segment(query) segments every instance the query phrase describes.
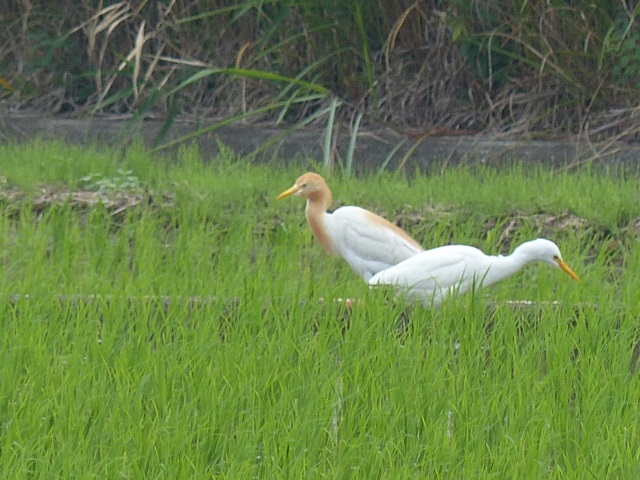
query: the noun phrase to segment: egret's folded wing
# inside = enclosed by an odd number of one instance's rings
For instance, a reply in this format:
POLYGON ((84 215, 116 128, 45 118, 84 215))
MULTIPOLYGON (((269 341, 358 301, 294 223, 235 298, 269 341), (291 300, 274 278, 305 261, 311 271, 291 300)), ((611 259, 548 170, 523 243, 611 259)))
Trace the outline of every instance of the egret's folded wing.
POLYGON ((483 254, 474 247, 454 245, 437 248, 422 252, 394 266, 380 272, 371 279, 370 284, 385 284, 428 289, 443 288, 449 288, 458 284, 466 277, 473 277, 476 273, 474 269, 474 260, 483 254))
POLYGON ((381 270, 397 264, 424 250, 419 244, 401 229, 395 225, 368 211, 357 207, 344 207, 333 213, 335 214, 335 226, 341 230, 336 232, 340 239, 342 256, 353 266, 354 262, 362 264, 362 268, 374 274, 381 270))

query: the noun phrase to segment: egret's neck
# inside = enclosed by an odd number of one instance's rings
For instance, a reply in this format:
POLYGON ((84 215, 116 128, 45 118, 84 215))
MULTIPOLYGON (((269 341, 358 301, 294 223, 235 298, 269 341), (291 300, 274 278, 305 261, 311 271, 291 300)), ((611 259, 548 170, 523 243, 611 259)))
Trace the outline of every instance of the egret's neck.
POLYGON ((530 256, 516 250, 510 256, 496 256, 490 257, 491 259, 490 266, 487 273, 482 280, 483 285, 487 286, 513 275, 523 268, 527 264, 532 262, 533 260, 530 256))
POLYGON ((333 254, 337 253, 330 238, 327 228, 327 224, 330 220, 330 215, 326 212, 331 203, 331 195, 328 189, 325 191, 318 191, 308 197, 305 211, 307 220, 313 234, 317 240, 326 251, 333 254))

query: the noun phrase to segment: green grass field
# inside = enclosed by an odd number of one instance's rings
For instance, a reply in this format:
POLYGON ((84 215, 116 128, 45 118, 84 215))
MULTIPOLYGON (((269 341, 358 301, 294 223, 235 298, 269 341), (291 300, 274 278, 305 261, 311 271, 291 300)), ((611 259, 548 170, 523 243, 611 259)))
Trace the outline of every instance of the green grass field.
POLYGON ((290 186, 302 170, 251 165, 227 153, 206 163, 195 148, 179 151, 177 160, 159 159, 137 146, 124 153, 38 142, 19 146, 0 146, 2 165, 0 236, 1 381, 0 386, 0 478, 128 478, 331 479, 478 478, 637 478, 640 474, 640 391, 633 353, 639 326, 640 210, 638 179, 615 172, 557 173, 540 168, 462 169, 431 176, 350 178, 328 177, 336 205, 359 204, 400 223, 426 246, 466 242, 491 253, 508 253, 516 243, 542 235, 554 240, 582 281, 576 284, 561 272, 540 264, 485 290, 448 300, 438 312, 408 307, 409 326, 401 331, 398 325, 405 308, 370 290, 341 260, 327 257, 309 234, 300 198, 275 201, 276 194, 290 186), (336 299, 342 297, 363 299, 348 316, 336 299), (517 309, 508 300, 531 300, 536 305, 517 309), (88 202, 79 189, 102 201, 88 202))

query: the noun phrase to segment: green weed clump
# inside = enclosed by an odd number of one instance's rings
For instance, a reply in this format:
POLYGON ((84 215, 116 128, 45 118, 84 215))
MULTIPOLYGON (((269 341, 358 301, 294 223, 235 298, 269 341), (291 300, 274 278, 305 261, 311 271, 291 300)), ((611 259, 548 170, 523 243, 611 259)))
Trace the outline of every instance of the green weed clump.
POLYGON ((539 265, 485 290, 448 300, 438 312, 404 305, 371 290, 341 260, 328 257, 313 240, 304 220, 303 203, 295 198, 275 203, 274 198, 302 172, 290 168, 273 168, 223 156, 207 160, 194 148, 184 148, 170 161, 135 146, 121 155, 111 151, 40 142, 22 146, 0 146, 0 157, 6 159, 0 191, 0 319, 0 361, 4 371, 0 385, 0 473, 3 478, 210 478, 522 478, 635 478, 639 472, 637 304, 639 254, 637 182, 620 175, 588 172, 555 174, 541 169, 453 170, 430 176, 342 178, 328 176, 337 204, 358 204, 399 222, 427 246, 467 242, 492 253, 507 253, 515 243, 543 234, 555 240, 582 281, 574 284, 561 273, 539 265), (335 299, 357 298, 350 310, 335 299), (528 299, 530 305, 508 303, 528 299))

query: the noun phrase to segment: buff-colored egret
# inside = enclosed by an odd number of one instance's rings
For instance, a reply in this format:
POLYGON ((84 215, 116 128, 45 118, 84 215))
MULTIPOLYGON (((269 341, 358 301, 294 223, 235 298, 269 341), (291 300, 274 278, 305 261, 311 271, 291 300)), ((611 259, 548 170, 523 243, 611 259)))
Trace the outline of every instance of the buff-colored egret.
POLYGON ((330 213, 326 212, 332 202, 331 192, 324 179, 316 173, 305 173, 297 179, 293 186, 279 194, 277 200, 291 195, 295 195, 306 199, 306 218, 313 234, 324 250, 331 254, 344 258, 354 271, 367 281, 378 272, 397 264, 425 250, 400 227, 367 210, 356 206, 343 206, 330 213))
POLYGON ((493 284, 514 274, 528 264, 534 262, 543 262, 563 270, 575 281, 580 279, 563 260, 557 245, 550 240, 539 238, 521 244, 508 256, 491 256, 474 247, 462 245, 450 245, 424 251, 394 266, 379 272, 368 281, 370 285, 393 285, 411 302, 420 301, 426 306, 438 307, 449 294, 462 294, 473 286, 477 288, 493 284))

